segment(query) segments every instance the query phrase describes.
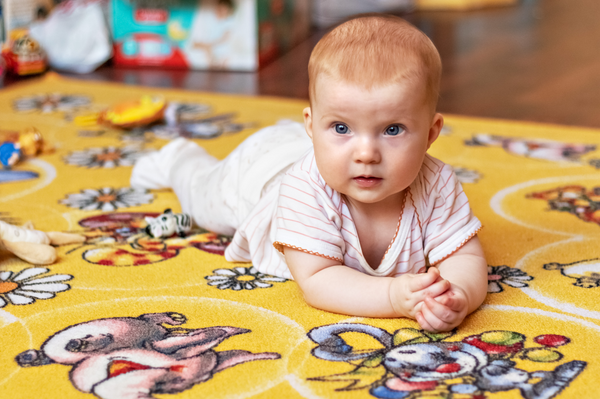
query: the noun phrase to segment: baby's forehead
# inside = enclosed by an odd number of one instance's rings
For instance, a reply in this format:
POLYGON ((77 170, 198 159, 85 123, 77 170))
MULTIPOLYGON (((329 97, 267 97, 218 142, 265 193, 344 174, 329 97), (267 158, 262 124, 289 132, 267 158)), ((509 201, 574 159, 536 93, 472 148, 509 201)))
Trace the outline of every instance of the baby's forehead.
POLYGON ((427 89, 427 81, 423 75, 408 70, 407 73, 399 76, 392 80, 386 81, 355 80, 348 79, 328 73, 324 73, 317 76, 314 88, 314 100, 324 97, 324 92, 326 97, 330 97, 341 91, 346 91, 347 88, 351 88, 356 92, 371 92, 390 87, 398 87, 398 93, 406 91, 411 91, 415 96, 426 95, 427 89))

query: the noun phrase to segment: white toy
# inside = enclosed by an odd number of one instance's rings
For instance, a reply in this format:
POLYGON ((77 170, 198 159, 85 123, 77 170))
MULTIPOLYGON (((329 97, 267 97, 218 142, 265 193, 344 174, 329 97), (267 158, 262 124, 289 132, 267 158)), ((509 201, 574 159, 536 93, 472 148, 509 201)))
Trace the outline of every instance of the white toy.
POLYGON ((173 213, 171 209, 166 209, 163 214, 155 218, 147 217, 144 219, 148 224, 146 228, 146 233, 154 238, 165 238, 169 237, 175 233, 181 237, 185 237, 185 234, 191 230, 192 224, 190 215, 183 213, 173 213))
POLYGON ((52 245, 61 245, 84 242, 86 238, 83 235, 57 232, 44 232, 34 229, 33 224, 30 222, 21 227, 9 224, 0 220, 0 248, 4 248, 27 262, 34 264, 44 265, 53 263, 57 259, 56 250, 52 245))

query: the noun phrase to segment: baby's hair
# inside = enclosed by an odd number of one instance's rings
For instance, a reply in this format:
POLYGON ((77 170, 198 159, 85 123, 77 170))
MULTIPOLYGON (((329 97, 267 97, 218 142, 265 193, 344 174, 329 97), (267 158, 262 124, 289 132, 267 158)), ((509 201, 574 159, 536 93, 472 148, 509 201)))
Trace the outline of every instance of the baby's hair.
POLYGON ((232 10, 234 9, 234 5, 233 0, 219 0, 218 3, 219 5, 223 5, 231 9, 232 10))
POLYGON ((426 84, 426 99, 434 111, 438 100, 441 71, 441 60, 437 50, 429 38, 422 32, 402 18, 384 14, 362 14, 338 26, 324 36, 317 44, 311 54, 308 67, 309 79, 309 97, 312 103, 315 97, 315 83, 318 75, 325 74, 335 79, 362 86, 367 89, 383 86, 403 79, 424 77, 426 84))

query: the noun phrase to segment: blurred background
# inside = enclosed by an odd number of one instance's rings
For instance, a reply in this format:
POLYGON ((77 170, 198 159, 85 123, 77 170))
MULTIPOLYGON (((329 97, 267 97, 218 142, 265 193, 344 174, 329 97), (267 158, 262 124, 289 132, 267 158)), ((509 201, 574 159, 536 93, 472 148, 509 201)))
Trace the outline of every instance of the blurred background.
POLYGON ((444 113, 600 128, 600 1, 594 0, 218 0, 2 0, 3 42, 3 87, 9 86, 53 70, 63 75, 83 79, 120 82, 126 84, 251 95, 264 95, 308 99, 307 63, 312 48, 327 30, 356 13, 387 12, 402 16, 425 32, 438 48, 444 65, 439 111, 444 113))

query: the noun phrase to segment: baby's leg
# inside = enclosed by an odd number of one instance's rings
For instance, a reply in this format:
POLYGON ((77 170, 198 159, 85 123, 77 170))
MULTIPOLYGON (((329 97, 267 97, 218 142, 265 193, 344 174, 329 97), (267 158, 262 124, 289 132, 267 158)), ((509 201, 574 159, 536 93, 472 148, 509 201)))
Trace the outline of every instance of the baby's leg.
POLYGON ((183 212, 190 214, 197 225, 217 233, 232 235, 249 214, 260 199, 265 185, 275 176, 295 162, 312 145, 305 133, 302 125, 298 123, 282 123, 259 130, 249 137, 224 159, 220 161, 206 153, 206 151, 193 142, 183 139, 177 139, 168 144, 159 151, 146 156, 137 161, 132 173, 131 186, 149 189, 172 188, 178 198, 183 212))
POLYGON ((202 171, 209 171, 219 162, 216 158, 208 154, 204 149, 193 142, 179 137, 163 147, 158 151, 153 152, 139 159, 134 166, 130 180, 131 186, 136 188, 153 189, 172 188, 180 202, 183 212, 191 214, 191 196, 192 176, 202 171))
POLYGON ((181 170, 187 169, 194 170, 193 167, 210 168, 219 161, 216 158, 208 154, 204 149, 192 142, 183 138, 179 138, 172 141, 160 149, 142 157, 135 163, 130 182, 132 187, 150 189, 172 188, 173 185, 170 176, 172 169, 176 167, 181 170))

